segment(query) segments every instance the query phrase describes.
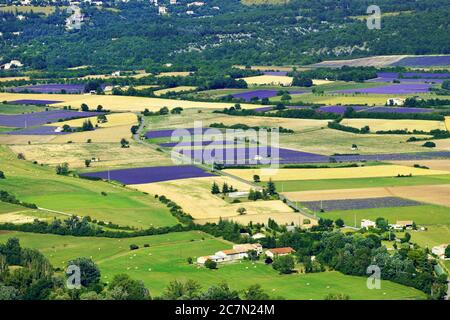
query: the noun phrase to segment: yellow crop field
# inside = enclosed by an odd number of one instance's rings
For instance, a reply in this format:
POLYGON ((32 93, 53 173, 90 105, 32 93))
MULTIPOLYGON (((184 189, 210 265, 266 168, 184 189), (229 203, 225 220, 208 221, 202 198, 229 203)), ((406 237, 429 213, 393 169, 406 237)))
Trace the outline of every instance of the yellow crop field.
POLYGON ((19 76, 15 77, 0 77, 0 82, 16 81, 21 80, 28 80, 26 81, 30 80, 30 78, 26 76, 19 76))
POLYGON ((389 177, 393 177, 399 175, 407 175, 412 174, 413 176, 430 175, 448 174, 448 171, 432 170, 393 165, 382 165, 378 166, 339 168, 309 169, 275 169, 273 173, 267 170, 255 169, 230 169, 224 170, 225 172, 247 180, 252 181, 254 175, 260 175, 261 181, 267 181, 271 179, 275 181, 300 180, 342 179, 353 178, 389 177))
POLYGON ((195 219, 216 219, 234 217, 239 216, 237 210, 242 207, 246 209, 249 216, 262 214, 291 213, 293 210, 281 201, 267 201, 245 202, 232 204, 222 199, 220 196, 212 195, 210 191, 214 181, 220 186, 225 182, 240 191, 246 191, 250 190, 251 186, 228 177, 218 176, 216 177, 210 177, 186 179, 128 186, 138 190, 152 194, 163 195, 174 201, 182 207, 185 212, 189 214, 195 219))
POLYGON ((193 72, 183 71, 176 71, 172 72, 163 72, 157 75, 156 77, 184 77, 188 76, 193 72))
MULTIPOLYGON (((158 111, 161 107, 176 108, 174 107, 190 108, 221 109, 233 106, 233 103, 197 102, 193 101, 177 100, 157 98, 134 97, 128 96, 96 95, 70 94, 38 94, 4 93, 0 93, 0 101, 10 101, 22 99, 48 100, 63 101, 63 102, 54 104, 51 106, 60 107, 69 105, 75 108, 80 108, 81 104, 85 103, 92 108, 96 108, 100 104, 106 109, 113 111, 142 111, 147 108, 151 111, 158 111)), ((240 104, 244 108, 256 108, 261 106, 251 104, 240 104)))
POLYGON ((32 143, 30 144, 39 143, 47 143, 49 142, 57 136, 55 135, 14 135, 0 134, 0 144, 10 145, 15 144, 25 144, 32 143))
POLYGON ((340 123, 344 125, 357 128, 361 128, 369 125, 371 132, 381 131, 398 130, 406 130, 410 131, 419 130, 428 132, 435 129, 446 130, 445 123, 441 121, 423 120, 408 120, 366 119, 345 119, 340 123))
POLYGON ((450 173, 450 161, 447 159, 443 160, 438 159, 434 160, 402 160, 390 161, 388 162, 394 164, 399 165, 410 166, 412 167, 417 164, 428 167, 428 168, 436 170, 442 170, 449 171, 450 173))
POLYGON ((158 96, 171 92, 183 92, 192 91, 197 89, 197 87, 193 86, 178 86, 178 87, 163 89, 155 91, 154 92, 155 95, 158 96))
POLYGON ((72 142, 76 143, 81 142, 85 142, 90 139, 94 142, 112 142, 119 143, 122 138, 131 139, 132 136, 129 125, 124 126, 118 126, 106 128, 102 128, 92 131, 77 132, 69 134, 59 135, 47 142, 52 143, 65 143, 72 142))
POLYGON ((450 116, 446 117, 445 118, 445 124, 447 131, 449 131, 450 133, 450 116))
POLYGON ((90 120, 93 125, 102 128, 106 128, 118 126, 122 126, 129 125, 130 127, 138 122, 137 115, 133 113, 117 113, 113 114, 106 115, 107 122, 102 123, 98 123, 97 116, 86 118, 77 119, 47 124, 47 126, 54 126, 56 125, 61 126, 68 125, 71 127, 81 127, 85 121, 90 120))
POLYGON ((288 76, 283 76, 263 75, 259 75, 261 76, 257 76, 242 78, 248 85, 272 85, 291 86, 292 84, 293 78, 288 76))

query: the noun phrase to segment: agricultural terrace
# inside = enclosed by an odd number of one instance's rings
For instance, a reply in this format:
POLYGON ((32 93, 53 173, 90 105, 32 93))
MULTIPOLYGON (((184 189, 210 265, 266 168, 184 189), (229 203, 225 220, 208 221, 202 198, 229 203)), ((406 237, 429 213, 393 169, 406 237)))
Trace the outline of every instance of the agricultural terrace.
MULTIPOLYGON (((14 81, 25 80, 27 81, 31 79, 27 76, 17 76, 15 77, 0 77, 0 82, 5 82, 14 81)), ((3 7, 0 7, 0 12, 2 8, 3 7)))
POLYGON ((102 273, 102 281, 108 283, 114 274, 127 273, 133 278, 142 280, 149 289, 153 296, 161 295, 169 283, 175 280, 184 281, 191 279, 200 282, 203 288, 222 282, 226 282, 234 289, 242 290, 256 283, 260 284, 264 290, 274 297, 282 297, 288 299, 322 299, 329 293, 349 293, 352 299, 424 299, 425 295, 418 290, 383 280, 382 290, 368 290, 365 277, 346 276, 336 272, 304 274, 279 275, 271 266, 267 266, 262 262, 245 262, 223 265, 217 270, 213 271, 193 265, 189 265, 186 261, 188 257, 196 258, 202 256, 231 247, 231 243, 225 241, 200 232, 193 231, 127 239, 88 238, 65 236, 32 234, 13 232, 0 233, 0 242, 4 242, 12 236, 19 238, 22 246, 38 249, 47 256, 55 267, 64 267, 69 260, 80 256, 91 257, 99 266, 102 273), (138 245, 141 249, 130 251, 128 247, 132 244, 138 245), (143 244, 149 244, 150 248, 144 248, 143 244))
MULTIPOLYGON (((23 153, 26 159, 32 161, 48 165, 55 166, 65 162, 68 163, 70 168, 74 168, 83 169, 83 171, 102 170, 108 169, 113 170, 117 168, 132 167, 158 166, 164 164, 171 164, 171 160, 169 156, 152 148, 130 141, 130 148, 122 148, 119 142, 121 138, 119 137, 116 143, 107 142, 101 143, 94 142, 88 143, 85 141, 69 143, 49 143, 41 144, 33 143, 29 145, 27 143, 14 145, 9 146, 16 154, 23 153), (95 159, 89 164, 89 168, 85 168, 85 159, 95 159)), ((71 137, 66 139, 72 139, 71 137)))
POLYGON ((109 183, 98 181, 93 181, 67 176, 57 175, 54 168, 32 164, 28 161, 18 160, 16 156, 4 146, 0 146, 0 160, 2 164, 2 170, 7 178, 1 180, 1 189, 9 192, 22 201, 35 204, 42 208, 54 210, 69 214, 93 217, 91 218, 126 226, 131 226, 139 228, 147 228, 151 226, 164 226, 177 224, 177 220, 172 216, 167 208, 156 199, 142 193, 109 183))
POLYGON ((186 77, 190 75, 191 75, 192 72, 186 71, 173 71, 171 72, 163 72, 159 73, 156 77, 186 77))
MULTIPOLYGON (((293 77, 283 75, 273 74, 268 73, 264 75, 241 78, 250 86, 273 85, 286 87, 291 86, 293 81, 293 77)), ((316 79, 313 79, 313 85, 321 85, 333 83, 333 81, 316 79)))
MULTIPOLYGON (((21 99, 52 100, 62 101, 63 102, 50 105, 56 107, 61 107, 70 105, 73 108, 80 108, 83 103, 95 109, 100 104, 106 109, 119 112, 130 111, 143 111, 148 108, 151 111, 157 111, 163 107, 167 107, 170 109, 177 107, 181 107, 185 109, 190 108, 221 109, 232 106, 233 103, 200 102, 180 100, 176 100, 157 98, 151 98, 124 96, 100 95, 68 94, 34 94, 12 93, 0 93, 0 101, 12 101, 21 99)), ((243 104, 242 108, 255 108, 259 105, 243 104)))
POLYGON ((370 66, 379 67, 383 67, 391 65, 402 60, 408 56, 405 55, 387 55, 383 56, 377 56, 362 58, 346 60, 328 60, 308 66, 311 67, 328 67, 339 68, 343 66, 347 66, 358 67, 358 66, 365 67, 370 66))
POLYGON ((152 194, 164 195, 182 207, 185 212, 189 214, 198 222, 216 222, 221 218, 233 219, 239 216, 238 209, 242 207, 246 209, 246 216, 258 219, 258 215, 264 215, 265 218, 272 217, 272 214, 283 214, 290 215, 291 222, 298 224, 300 216, 299 214, 293 214, 293 210, 281 201, 277 200, 265 201, 246 201, 239 203, 232 203, 231 199, 226 199, 221 195, 215 195, 211 194, 211 188, 214 182, 221 187, 225 182, 239 191, 249 191, 252 187, 249 185, 228 177, 220 176, 214 177, 196 178, 161 182, 145 184, 131 185, 129 187, 152 194))
POLYGON ((442 121, 418 120, 396 120, 374 119, 343 119, 341 122, 342 125, 348 126, 356 128, 362 128, 369 125, 371 132, 381 131, 398 130, 405 130, 412 132, 415 130, 428 132, 434 130, 447 130, 445 123, 442 121))
POLYGON ((435 170, 431 170, 393 165, 382 165, 378 166, 358 167, 341 168, 307 169, 299 169, 295 168, 287 169, 275 169, 272 174, 269 170, 251 169, 226 169, 225 172, 247 180, 252 181, 254 175, 260 175, 262 181, 269 181, 269 179, 276 181, 303 180, 332 179, 364 178, 387 177, 394 177, 398 175, 408 175, 412 174, 413 176, 442 175, 447 174, 450 172, 435 170))

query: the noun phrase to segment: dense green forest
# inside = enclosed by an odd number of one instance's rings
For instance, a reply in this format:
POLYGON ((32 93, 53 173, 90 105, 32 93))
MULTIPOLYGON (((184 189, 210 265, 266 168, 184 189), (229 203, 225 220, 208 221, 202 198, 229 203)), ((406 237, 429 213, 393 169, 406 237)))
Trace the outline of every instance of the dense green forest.
MULTIPOLYGON (((188 0, 180 0, 178 5, 169 7, 169 16, 158 15, 157 9, 148 2, 133 0, 127 3, 105 1, 103 7, 85 5, 81 7, 85 20, 80 30, 65 31, 65 20, 70 14, 60 5, 52 14, 22 13, 27 19, 17 19, 17 12, 2 10, 0 14, 1 23, 0 54, 3 62, 19 58, 28 68, 53 70, 84 65, 101 66, 106 69, 113 69, 118 66, 129 69, 145 68, 151 70, 169 62, 179 69, 189 69, 214 63, 233 64, 307 64, 330 58, 353 57, 386 54, 450 54, 450 33, 449 26, 450 2, 443 0, 402 0, 398 1, 378 0, 382 13, 392 13, 383 16, 381 30, 368 30, 365 21, 353 17, 364 15, 371 2, 364 0, 291 0, 287 4, 272 6, 245 6, 238 0, 206 0, 204 6, 195 8, 195 15, 186 14, 188 0)), ((12 2, 1 0, 3 4, 12 2)))

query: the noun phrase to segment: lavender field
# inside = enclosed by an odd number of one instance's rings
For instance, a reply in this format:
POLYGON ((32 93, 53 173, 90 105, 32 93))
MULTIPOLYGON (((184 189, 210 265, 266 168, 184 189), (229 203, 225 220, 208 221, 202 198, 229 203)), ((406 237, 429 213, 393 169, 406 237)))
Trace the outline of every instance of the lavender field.
POLYGON ((356 93, 379 94, 405 94, 424 93, 428 92, 431 87, 431 84, 418 83, 410 84, 396 84, 378 87, 369 88, 353 89, 341 90, 335 91, 338 93, 356 93))
POLYGON ((331 113, 344 114, 349 107, 353 108, 353 110, 357 112, 360 111, 364 111, 368 109, 367 107, 361 106, 324 106, 326 107, 321 107, 315 110, 318 111, 331 113))
POLYGON ((213 174, 209 173, 198 167, 194 166, 163 166, 159 167, 153 167, 137 168, 117 170, 106 171, 80 174, 80 176, 85 177, 98 178, 106 180, 111 180, 118 181, 123 184, 129 185, 134 184, 144 184, 148 183, 166 181, 182 179, 214 176, 213 174))
POLYGON ((318 212, 322 210, 326 212, 331 211, 351 210, 366 209, 379 208, 398 207, 417 206, 422 204, 412 200, 404 199, 396 197, 383 197, 379 198, 352 199, 338 200, 310 201, 300 203, 305 207, 313 211, 318 212))
POLYGON ((81 118, 96 116, 104 113, 98 112, 82 112, 67 110, 52 110, 48 111, 38 112, 26 114, 12 115, 0 115, 0 126, 9 127, 14 127, 23 128, 41 125, 56 122, 62 120, 81 118))
POLYGON ((374 108, 369 108, 363 111, 366 112, 374 112, 393 113, 430 113, 434 111, 433 109, 425 108, 417 108, 397 107, 372 107, 374 108))
POLYGON ((34 105, 48 105, 61 102, 63 101, 49 100, 45 100, 27 99, 20 99, 22 100, 17 100, 11 101, 8 103, 15 104, 20 104, 29 105, 27 104, 34 105))
POLYGON ((35 127, 18 130, 16 130, 8 132, 4 132, 3 134, 16 135, 57 135, 68 134, 71 132, 65 132, 55 131, 59 128, 55 126, 38 126, 40 127, 35 127))
POLYGON ((10 91, 18 93, 19 92, 24 92, 45 93, 60 93, 64 92, 74 94, 84 93, 85 84, 42 84, 40 85, 32 85, 12 88, 10 91))
MULTIPOLYGON (((248 102, 253 98, 257 97, 258 99, 269 98, 277 96, 278 91, 276 90, 256 90, 252 91, 246 92, 241 93, 233 94, 233 98, 239 99, 243 99, 243 100, 248 102)), ((300 94, 308 92, 309 91, 303 90, 296 90, 294 91, 290 90, 289 93, 292 94, 300 94)))
POLYGON ((450 56, 424 56, 420 57, 407 57, 400 60, 392 64, 393 66, 397 66, 414 67, 414 66, 421 67, 444 66, 450 66, 450 56))

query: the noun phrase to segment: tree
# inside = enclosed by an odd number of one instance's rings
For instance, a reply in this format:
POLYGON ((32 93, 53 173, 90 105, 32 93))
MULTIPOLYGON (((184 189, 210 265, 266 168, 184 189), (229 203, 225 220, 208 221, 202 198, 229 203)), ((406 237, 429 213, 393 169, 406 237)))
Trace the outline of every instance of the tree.
POLYGON ((335 225, 339 228, 340 228, 344 227, 345 223, 344 223, 343 219, 339 218, 335 220, 335 225))
POLYGON ((121 146, 121 148, 129 148, 129 142, 124 138, 122 138, 120 142, 121 146))
POLYGON ((100 115, 98 115, 97 118, 97 123, 104 123, 108 122, 106 115, 102 114, 100 115))
POLYGON ((96 110, 97 112, 101 112, 103 110, 103 106, 102 105, 98 105, 96 110))
POLYGON ((213 270, 211 269, 217 269, 217 263, 214 261, 210 259, 207 259, 204 264, 206 268, 213 270))
POLYGON ((56 167, 56 173, 59 175, 68 175, 70 171, 69 172, 69 167, 68 163, 62 163, 56 167))
POLYGON ((247 252, 248 256, 248 259, 252 261, 255 261, 259 259, 259 256, 257 251, 255 250, 251 250, 247 252))
POLYGON ((80 282, 83 287, 89 287, 98 284, 100 280, 101 275, 100 270, 93 260, 89 258, 78 258, 67 263, 67 267, 73 265, 77 266, 80 270, 80 282))
POLYGON ((199 283, 193 280, 188 280, 184 283, 176 280, 169 283, 162 296, 165 300, 192 300, 200 298, 200 291, 201 287, 199 283))
POLYGON ((72 127, 71 129, 70 125, 66 124, 64 126, 63 124, 62 131, 63 132, 72 132, 72 127))
POLYGON ((228 185, 225 181, 222 188, 222 193, 224 194, 228 194, 230 192, 229 189, 228 185))
POLYGON ((281 256, 276 258, 271 266, 281 274, 288 274, 292 273, 293 269, 295 268, 295 264, 294 259, 292 256, 288 255, 284 256, 281 256))
POLYGON ((375 223, 377 228, 383 231, 387 231, 389 228, 389 226, 388 221, 381 217, 380 217, 376 219, 375 223))
POLYGON ((306 77, 300 76, 295 76, 292 83, 293 86, 310 87, 314 84, 313 83, 312 79, 306 77))
POLYGON ((261 180, 260 181, 260 176, 259 175, 255 175, 254 174, 253 179, 255 183, 259 183, 261 180))
POLYGON ((401 240, 402 243, 409 243, 409 242, 411 238, 411 237, 410 233, 406 232, 404 236, 401 240))
POLYGON ((447 245, 446 249, 445 250, 445 256, 446 258, 450 258, 450 245, 447 245))
POLYGON ((231 290, 227 284, 226 283, 222 283, 221 285, 215 286, 210 287, 207 291, 202 294, 201 299, 202 300, 240 300, 239 298, 239 294, 237 291, 231 290))
POLYGON ((161 115, 165 115, 169 114, 169 109, 167 107, 163 107, 159 110, 159 114, 161 115))
POLYGON ((0 171, 0 179, 5 179, 6 178, 4 172, 2 171, 0 171))
POLYGON ((81 103, 81 110, 85 112, 88 112, 89 110, 89 108, 87 104, 83 103, 82 105, 81 103))
POLYGON ((111 298, 115 300, 149 300, 150 296, 148 289, 145 287, 143 282, 141 281, 131 279, 129 275, 125 274, 118 274, 120 275, 115 275, 108 287, 108 290, 111 298))
POLYGON ((18 238, 9 238, 6 243, 1 253, 3 253, 6 257, 6 263, 9 265, 20 265, 21 263, 21 256, 22 250, 18 238))
POLYGON ((237 209, 237 213, 240 215, 245 215, 247 210, 243 207, 241 207, 237 209))
POLYGON ((436 146, 436 144, 435 143, 431 141, 429 141, 425 142, 422 146, 424 147, 431 148, 435 148, 436 146))
POLYGON ((219 187, 216 182, 213 182, 212 188, 211 189, 211 193, 214 194, 220 194, 220 191, 219 187))
POLYGON ((84 162, 86 167, 88 167, 86 168, 90 167, 91 161, 90 159, 86 159, 84 162))
POLYGON ((267 184, 267 190, 269 194, 269 195, 273 195, 277 194, 276 187, 272 180, 270 178, 267 184))
POLYGON ((175 107, 177 108, 173 108, 170 113, 173 114, 181 114, 181 113, 183 110, 183 108, 179 107, 175 107))
POLYGON ((441 88, 442 86, 442 89, 446 90, 450 90, 450 80, 446 80, 444 81, 443 82, 441 88))
POLYGON ((261 285, 257 284, 251 286, 246 290, 244 290, 243 296, 244 300, 267 300, 270 298, 268 294, 262 289, 261 285))
POLYGON ((93 131, 95 129, 91 121, 88 119, 89 120, 85 120, 82 125, 81 130, 82 131, 93 131))

